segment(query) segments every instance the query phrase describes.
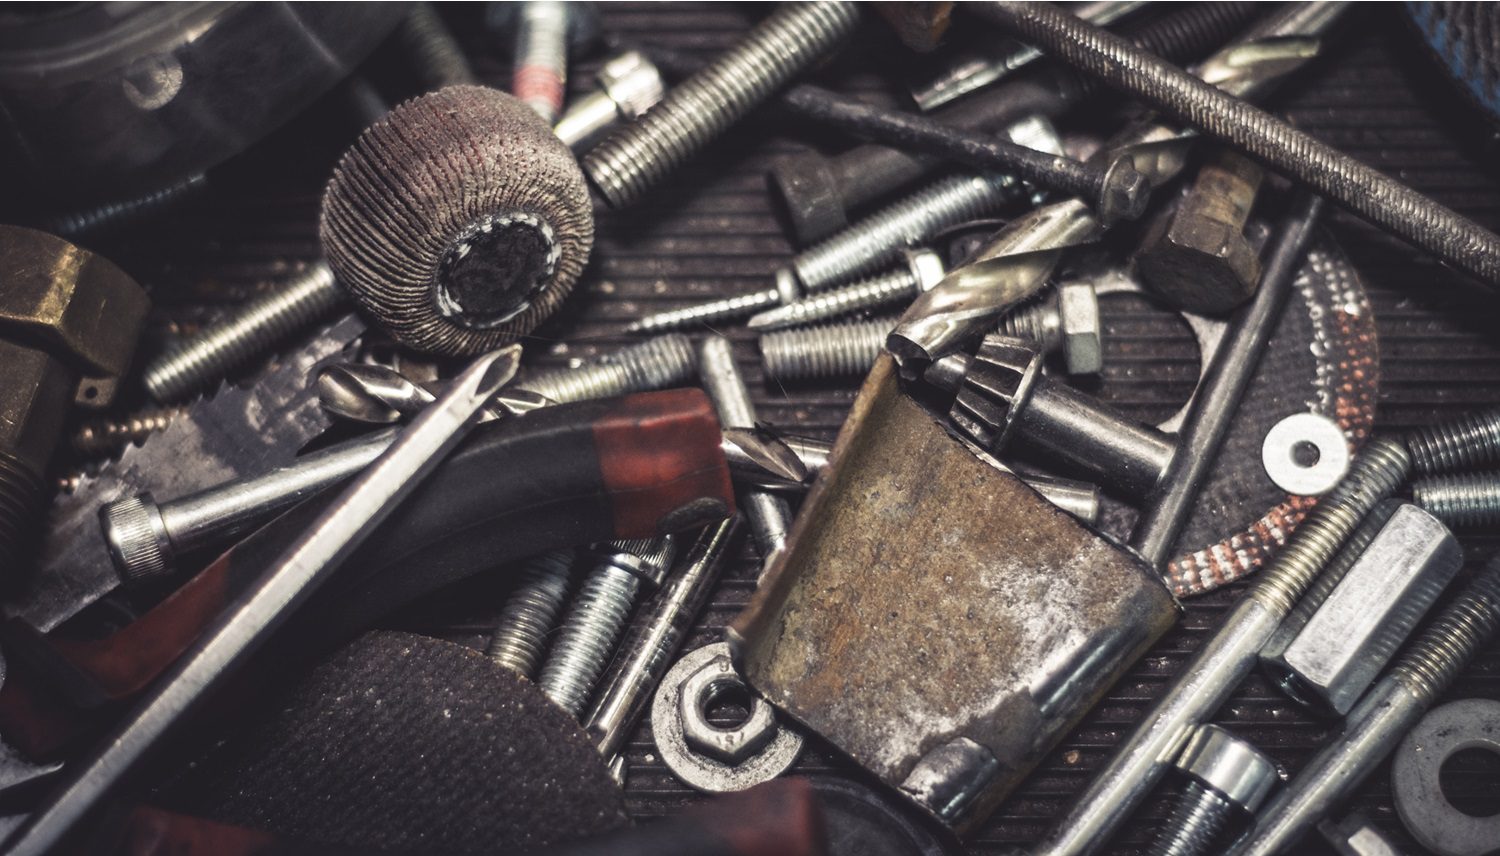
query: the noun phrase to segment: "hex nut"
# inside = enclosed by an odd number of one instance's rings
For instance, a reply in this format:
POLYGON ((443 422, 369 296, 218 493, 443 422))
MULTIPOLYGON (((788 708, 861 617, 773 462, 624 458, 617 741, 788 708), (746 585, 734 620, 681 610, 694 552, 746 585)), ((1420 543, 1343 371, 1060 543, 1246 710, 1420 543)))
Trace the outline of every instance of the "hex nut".
POLYGON ((1096 292, 1091 283, 1074 281, 1061 283, 1057 288, 1057 303, 1064 357, 1068 374, 1075 375, 1099 374, 1103 366, 1102 343, 1102 320, 1096 292))
POLYGON ((679 689, 679 714, 686 743, 699 753, 731 765, 739 764, 765 747, 776 735, 778 729, 773 710, 767 702, 752 695, 749 715, 743 723, 732 728, 721 728, 706 721, 706 712, 713 699, 721 693, 735 689, 748 690, 728 656, 712 658, 690 675, 679 689))

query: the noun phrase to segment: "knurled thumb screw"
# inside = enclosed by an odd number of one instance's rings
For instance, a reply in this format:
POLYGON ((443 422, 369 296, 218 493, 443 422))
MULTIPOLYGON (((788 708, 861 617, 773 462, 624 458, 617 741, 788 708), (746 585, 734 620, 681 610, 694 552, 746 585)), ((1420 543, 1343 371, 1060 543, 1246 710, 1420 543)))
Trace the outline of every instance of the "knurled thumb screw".
POLYGON ((580 590, 562 623, 554 646, 543 666, 538 683, 544 694, 576 718, 582 714, 596 684, 610 660, 643 583, 658 587, 665 577, 675 554, 675 540, 670 536, 611 542, 603 551, 583 582, 580 590))

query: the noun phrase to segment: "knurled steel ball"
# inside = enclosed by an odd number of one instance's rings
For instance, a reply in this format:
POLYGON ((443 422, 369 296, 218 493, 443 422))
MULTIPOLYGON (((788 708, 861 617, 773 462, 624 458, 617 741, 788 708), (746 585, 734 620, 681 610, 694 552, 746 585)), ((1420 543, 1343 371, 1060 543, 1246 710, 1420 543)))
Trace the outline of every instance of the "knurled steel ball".
POLYGON ((530 107, 508 94, 485 86, 450 86, 405 102, 368 128, 341 159, 324 193, 320 230, 321 245, 337 278, 362 308, 408 348, 440 355, 474 355, 511 343, 545 320, 568 296, 586 264, 593 242, 593 212, 587 184, 573 154, 530 107))

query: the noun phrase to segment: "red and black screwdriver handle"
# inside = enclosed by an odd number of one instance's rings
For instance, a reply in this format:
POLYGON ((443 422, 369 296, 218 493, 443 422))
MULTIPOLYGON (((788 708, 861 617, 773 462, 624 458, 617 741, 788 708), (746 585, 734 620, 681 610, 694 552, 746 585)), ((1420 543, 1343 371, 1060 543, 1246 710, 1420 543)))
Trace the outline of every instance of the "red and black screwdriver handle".
MULTIPOLYGON (((283 653, 327 650, 399 606, 463 578, 548 549, 673 532, 721 519, 735 511, 730 475, 721 446, 721 426, 707 397, 695 387, 560 405, 481 425, 300 610, 266 652, 265 660, 283 653)), ((12 620, 4 631, 9 670, 0 689, 0 736, 33 760, 55 757, 118 713, 120 704, 136 695, 176 659, 238 593, 254 581, 340 490, 337 486, 283 514, 219 557, 150 611, 105 639, 72 638, 57 631, 46 635, 12 620)))

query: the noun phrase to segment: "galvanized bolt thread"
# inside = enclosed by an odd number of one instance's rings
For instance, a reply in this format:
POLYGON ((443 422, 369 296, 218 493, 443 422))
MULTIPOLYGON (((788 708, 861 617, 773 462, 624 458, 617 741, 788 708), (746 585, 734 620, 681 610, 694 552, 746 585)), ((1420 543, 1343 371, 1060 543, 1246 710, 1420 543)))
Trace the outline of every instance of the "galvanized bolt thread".
POLYGON ((142 442, 150 435, 165 428, 174 419, 186 412, 186 408, 179 407, 144 410, 120 419, 107 419, 90 421, 79 428, 72 437, 71 443, 76 452, 88 456, 98 456, 111 454, 130 444, 142 442))
POLYGON ((698 151, 797 74, 828 53, 858 22, 857 4, 846 2, 814 2, 786 5, 761 22, 734 48, 669 92, 663 100, 634 123, 619 129, 583 157, 583 169, 611 207, 620 208, 634 201, 669 172, 698 151))
POLYGON ((423 2, 414 5, 396 31, 397 42, 425 88, 435 89, 450 85, 473 84, 477 81, 469 62, 444 21, 429 3, 423 2))
POLYGON ((879 274, 850 285, 826 291, 764 312, 751 319, 748 326, 756 330, 776 330, 805 326, 848 315, 864 310, 884 307, 916 296, 919 292, 919 285, 913 272, 904 266, 899 269, 879 274))
POLYGON ((1391 495, 1407 478, 1413 462, 1405 446, 1392 438, 1377 438, 1365 446, 1351 464, 1348 474, 1332 492, 1323 498, 1293 532, 1292 536, 1250 590, 1249 595, 1280 615, 1288 614, 1295 606, 1298 599, 1309 587, 1368 513, 1382 500, 1391 495))
POLYGON ((518 581, 503 609, 496 631, 486 651, 491 660, 528 678, 532 677, 542 657, 548 635, 554 627, 570 587, 575 554, 572 549, 558 549, 527 559, 517 571, 518 581))
POLYGON ((249 301, 220 322, 206 328, 172 352, 156 359, 145 369, 144 382, 148 393, 159 403, 172 403, 186 398, 228 375, 231 371, 280 344, 293 334, 320 319, 344 301, 345 297, 326 262, 319 261, 276 291, 249 301))
POLYGON ((561 110, 565 94, 570 11, 568 3, 561 0, 529 0, 520 4, 517 16, 511 92, 519 99, 531 107, 551 125, 561 110))
POLYGON ((1500 409, 1493 409, 1464 415, 1410 431, 1404 439, 1411 453, 1415 472, 1424 475, 1479 468, 1500 463, 1500 409))
POLYGON ((1486 472, 1436 476, 1415 481, 1412 486, 1413 502, 1451 527, 1457 529, 1500 528, 1500 473, 1486 472))
POLYGON ((626 327, 626 333, 655 333, 664 331, 713 326, 721 322, 732 321, 781 304, 782 296, 778 289, 768 289, 658 313, 642 318, 626 327))
POLYGON ((38 224, 39 229, 53 234, 70 237, 101 232, 120 225, 146 218, 176 205, 207 187, 207 175, 199 174, 167 187, 128 199, 105 203, 83 210, 55 216, 38 224))
POLYGON ((867 217, 796 256, 791 264, 802 285, 809 291, 817 291, 866 273, 896 259, 904 249, 926 242, 945 228, 991 214, 1025 193, 1025 187, 1008 175, 956 175, 938 181, 867 217))
POLYGON ((665 388, 691 378, 696 371, 696 356, 691 340, 683 334, 669 334, 633 344, 586 364, 573 368, 551 370, 523 380, 517 384, 518 388, 538 393, 560 403, 600 398, 630 392, 665 388))
POLYGON ((761 336, 759 342, 767 374, 780 380, 839 378, 860 375, 869 371, 883 348, 887 336, 896 324, 896 319, 887 318, 863 322, 839 324, 779 331, 761 336))
POLYGON ((1009 312, 999 320, 996 332, 1032 342, 1045 352, 1050 352, 1060 345, 1061 321, 1055 290, 1046 293, 1040 301, 1032 301, 1009 312))
POLYGON ((1152 856, 1199 856, 1211 852, 1210 847, 1227 826, 1236 809, 1235 805, 1223 796, 1195 779, 1187 783, 1148 852, 1152 856))
POLYGON ((1392 678, 1401 681, 1421 700, 1430 703, 1446 689, 1481 645, 1491 638, 1500 626, 1500 554, 1489 561, 1455 600, 1451 602, 1402 654, 1391 671, 1392 678))

